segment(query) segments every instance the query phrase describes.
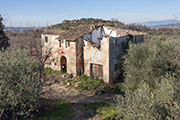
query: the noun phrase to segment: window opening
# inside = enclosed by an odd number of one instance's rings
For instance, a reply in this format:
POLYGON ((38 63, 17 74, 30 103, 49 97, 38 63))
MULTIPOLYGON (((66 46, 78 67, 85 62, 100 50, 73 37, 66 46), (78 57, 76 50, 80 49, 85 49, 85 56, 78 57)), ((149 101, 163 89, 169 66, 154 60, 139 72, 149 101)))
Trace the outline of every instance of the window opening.
POLYGON ((49 37, 45 36, 45 42, 48 42, 48 38, 49 37))

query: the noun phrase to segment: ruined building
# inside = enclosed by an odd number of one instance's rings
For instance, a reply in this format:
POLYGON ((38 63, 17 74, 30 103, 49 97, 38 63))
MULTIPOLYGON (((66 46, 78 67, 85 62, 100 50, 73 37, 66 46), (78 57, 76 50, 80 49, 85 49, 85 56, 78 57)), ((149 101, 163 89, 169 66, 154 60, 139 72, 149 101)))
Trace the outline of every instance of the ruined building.
POLYGON ((58 34, 42 33, 41 37, 44 43, 44 50, 50 49, 50 55, 46 63, 45 67, 51 67, 52 69, 59 70, 72 74, 74 76, 84 74, 90 76, 94 78, 103 79, 105 83, 111 83, 115 81, 119 76, 121 72, 121 58, 126 48, 129 41, 136 43, 142 42, 144 33, 139 32, 135 31, 121 29, 117 29, 112 27, 106 27, 102 25, 81 25, 58 34))

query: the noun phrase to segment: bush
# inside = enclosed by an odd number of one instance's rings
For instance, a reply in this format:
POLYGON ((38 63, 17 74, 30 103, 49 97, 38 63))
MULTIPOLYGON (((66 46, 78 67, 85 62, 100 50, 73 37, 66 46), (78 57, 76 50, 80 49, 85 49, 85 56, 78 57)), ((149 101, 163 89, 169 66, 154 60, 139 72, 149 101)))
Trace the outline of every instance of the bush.
POLYGON ((46 67, 44 70, 45 73, 48 74, 54 73, 61 74, 62 74, 62 71, 54 70, 50 67, 46 67))
POLYGON ((147 38, 150 40, 142 44, 135 45, 131 43, 129 48, 128 53, 125 57, 124 67, 125 75, 125 82, 123 86, 125 92, 125 96, 123 96, 117 99, 119 115, 118 119, 124 118, 122 119, 179 119, 180 117, 180 71, 180 62, 178 56, 180 56, 179 47, 179 38, 171 39, 174 37, 168 37, 163 33, 157 33, 163 36, 155 35, 147 38))
POLYGON ((76 87, 83 90, 94 91, 100 91, 99 87, 103 84, 103 80, 95 79, 90 78, 92 77, 87 77, 87 76, 83 74, 81 77, 81 81, 82 82, 78 83, 78 87, 76 87))
POLYGON ((102 120, 100 119, 105 120, 113 120, 117 117, 118 113, 117 114, 116 104, 112 103, 98 102, 94 102, 96 103, 87 103, 89 104, 85 103, 84 105, 86 109, 87 107, 88 111, 90 109, 94 109, 96 110, 96 114, 97 114, 94 118, 94 119, 99 120, 99 119, 102 120))
POLYGON ((0 103, 0 109, 1 113, 3 113, 0 119, 18 119, 19 117, 23 117, 25 118, 31 116, 34 111, 38 111, 39 103, 39 99, 41 92, 41 83, 39 74, 40 76, 39 70, 41 70, 42 66, 38 63, 34 61, 23 51, 19 48, 11 48, 5 51, 0 51, 0 103))
POLYGON ((161 78, 161 82, 159 83, 157 79, 156 84, 155 82, 157 89, 153 91, 152 91, 150 86, 144 82, 140 83, 141 87, 139 87, 136 91, 136 92, 131 93, 127 88, 126 92, 126 96, 125 97, 121 97, 117 99, 118 107, 118 114, 119 112, 118 118, 128 119, 141 119, 145 120, 146 119, 157 120, 172 119, 176 120, 180 118, 180 109, 179 111, 180 105, 180 95, 179 97, 180 91, 180 81, 176 81, 178 80, 173 77, 167 76, 161 78))
POLYGON ((114 27, 114 24, 107 24, 107 26, 114 27))
POLYGON ((4 26, 2 22, 3 22, 3 19, 0 14, 0 50, 5 49, 10 45, 8 41, 9 41, 9 39, 6 35, 3 29, 4 29, 4 26))
POLYGON ((157 39, 152 41, 147 44, 140 44, 136 45, 134 44, 130 44, 130 49, 128 50, 128 54, 125 56, 124 69, 126 76, 125 82, 128 88, 132 90, 133 91, 140 86, 138 85, 143 81, 147 83, 150 87, 154 88, 156 86, 154 85, 156 78, 157 80, 159 79, 163 76, 167 74, 174 75, 176 77, 180 76, 178 71, 180 68, 179 64, 180 62, 178 58, 177 58, 180 54, 179 49, 179 45, 177 42, 173 41, 166 41, 157 39))

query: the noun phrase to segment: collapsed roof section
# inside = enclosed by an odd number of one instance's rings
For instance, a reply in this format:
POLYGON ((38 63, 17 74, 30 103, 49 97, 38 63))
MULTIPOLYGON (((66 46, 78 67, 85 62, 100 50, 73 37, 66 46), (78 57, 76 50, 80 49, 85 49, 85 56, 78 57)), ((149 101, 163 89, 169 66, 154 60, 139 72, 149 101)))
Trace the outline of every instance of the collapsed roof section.
POLYGON ((67 32, 60 33, 58 38, 56 39, 61 40, 68 40, 73 41, 80 37, 81 37, 86 34, 89 33, 91 33, 94 29, 98 29, 98 28, 103 26, 98 25, 100 26, 92 25, 80 25, 74 28, 72 28, 66 31, 67 32))
POLYGON ((116 32, 116 37, 118 37, 130 35, 135 36, 140 35, 144 35, 145 33, 137 31, 129 30, 117 28, 111 27, 107 27, 106 25, 106 29, 111 31, 109 35, 110 36, 112 36, 111 32, 112 34, 112 32, 116 32))
MULTIPOLYGON (((84 35, 89 33, 90 35, 95 28, 96 30, 100 27, 102 27, 104 26, 102 25, 79 25, 79 26, 72 28, 64 32, 60 33, 59 32, 59 37, 55 39, 60 40, 66 40, 73 41, 80 37, 83 37, 84 35)), ((107 29, 107 31, 110 31, 106 33, 106 29, 105 31, 104 29, 104 34, 105 36, 114 37, 118 37, 130 35, 136 36, 137 35, 143 35, 146 33, 131 30, 119 29, 120 28, 108 27, 107 26, 103 28, 105 28, 107 29), (112 34, 113 32, 117 34, 115 36, 112 34)))

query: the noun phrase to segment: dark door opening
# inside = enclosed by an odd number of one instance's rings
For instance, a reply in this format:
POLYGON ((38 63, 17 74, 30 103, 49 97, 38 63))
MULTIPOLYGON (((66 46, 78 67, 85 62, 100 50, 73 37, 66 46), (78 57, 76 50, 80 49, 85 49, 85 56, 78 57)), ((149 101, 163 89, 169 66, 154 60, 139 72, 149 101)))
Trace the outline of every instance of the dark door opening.
POLYGON ((127 41, 129 42, 133 42, 133 35, 129 35, 131 34, 127 35, 127 41))
POLYGON ((67 72, 67 60, 65 56, 62 56, 61 59, 61 71, 63 72, 67 72))
POLYGON ((95 79, 103 79, 103 65, 94 64, 90 64, 90 76, 95 79))

